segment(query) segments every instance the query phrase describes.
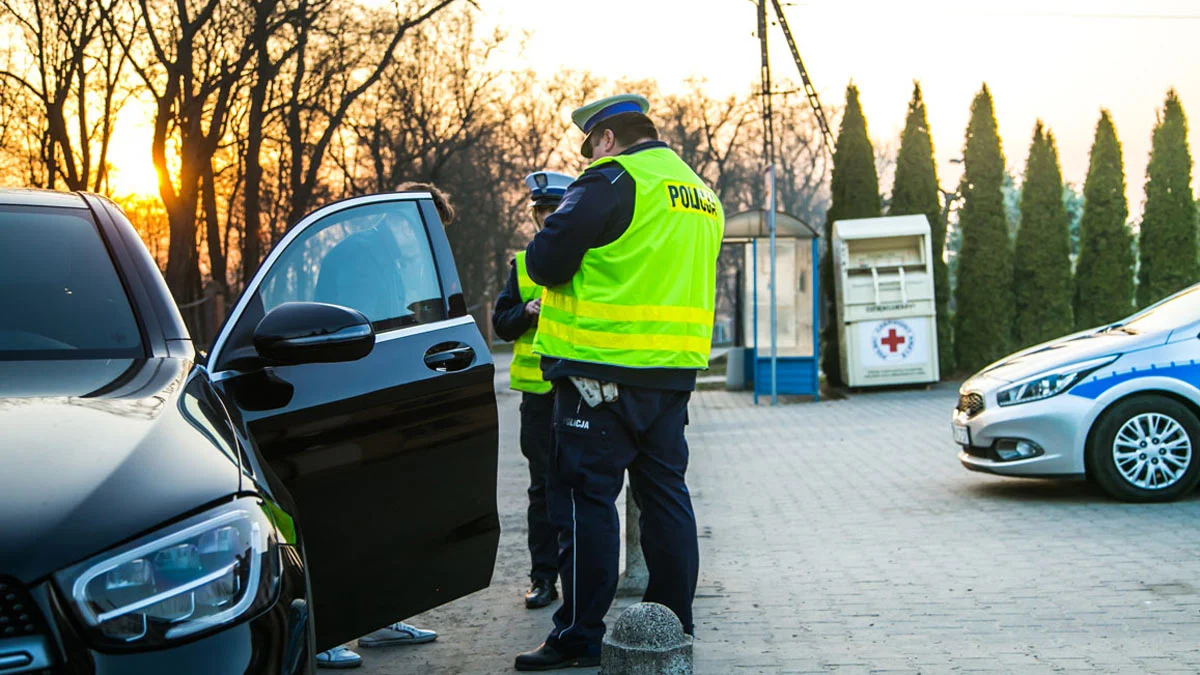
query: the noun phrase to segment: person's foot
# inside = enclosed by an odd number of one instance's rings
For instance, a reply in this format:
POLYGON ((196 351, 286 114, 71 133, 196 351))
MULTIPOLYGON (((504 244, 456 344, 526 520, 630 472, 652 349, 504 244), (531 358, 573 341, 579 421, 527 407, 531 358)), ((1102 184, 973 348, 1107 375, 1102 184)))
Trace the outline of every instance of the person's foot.
POLYGON ((316 662, 319 669, 348 669, 357 668, 362 665, 362 660, 361 656, 344 645, 316 654, 316 662))
POLYGON ((358 643, 359 647, 368 648, 420 644, 434 641, 439 635, 434 631, 421 629, 403 622, 397 622, 389 626, 375 631, 359 639, 358 643))
POLYGON ((527 609, 537 609, 546 607, 553 603, 558 597, 558 592, 555 584, 553 580, 540 579, 533 579, 530 588, 525 595, 525 605, 527 609))
POLYGON ((569 655, 561 652, 543 642, 539 647, 534 650, 520 654, 516 657, 515 666, 516 671, 543 671, 579 667, 591 667, 600 666, 600 655, 577 654, 569 655))

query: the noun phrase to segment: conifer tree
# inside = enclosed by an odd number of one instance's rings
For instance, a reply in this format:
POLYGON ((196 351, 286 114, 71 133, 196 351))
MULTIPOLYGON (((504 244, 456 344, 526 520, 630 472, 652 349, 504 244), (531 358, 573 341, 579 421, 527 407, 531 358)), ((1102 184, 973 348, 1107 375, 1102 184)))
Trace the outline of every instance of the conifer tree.
POLYGON ((867 126, 859 101, 859 93, 856 85, 850 84, 846 91, 846 107, 841 121, 834 154, 831 184, 831 204, 827 214, 824 233, 827 246, 821 270, 822 291, 830 311, 828 320, 822 331, 822 366, 829 384, 840 387, 843 383, 840 370, 839 327, 836 317, 833 261, 829 245, 832 241, 833 223, 838 220, 881 216, 881 203, 873 149, 867 133, 867 126))
POLYGON ((1037 122, 1028 158, 1020 203, 1020 223, 1015 242, 1013 281, 1015 308, 1014 336, 1017 348, 1031 346, 1071 333, 1073 329, 1072 287, 1069 233, 1069 220, 1063 200, 1063 181, 1053 134, 1043 129, 1042 122, 1037 122))
POLYGON ((1102 110, 1096 129, 1083 196, 1084 203, 1080 226, 1079 256, 1076 267, 1074 307, 1076 329, 1080 330, 1112 323, 1131 313, 1134 293, 1134 260, 1131 233, 1127 225, 1128 210, 1122 151, 1108 110, 1102 110))
POLYGON ((948 310, 950 290, 947 266, 943 258, 946 235, 946 224, 939 202, 939 191, 931 137, 920 85, 915 83, 898 155, 889 215, 921 214, 926 216, 931 228, 932 249, 940 372, 946 374, 953 372, 952 328, 948 310))
POLYGON ((963 200, 959 222, 962 234, 962 245, 957 264, 956 312, 954 328, 955 360, 959 368, 973 372, 1011 352, 1011 336, 1014 307, 1012 288, 1012 256, 1002 191, 1005 164, 995 118, 992 98, 985 84, 973 101, 964 145, 964 174, 960 189, 963 200))
POLYGON ((1194 198, 1191 191, 1191 176, 1192 162, 1187 142, 1187 122, 1181 103, 1173 88, 1168 92, 1164 107, 1154 128, 1145 188, 1146 200, 1139 241, 1140 264, 1137 300, 1139 306, 1146 307, 1196 281, 1198 277, 1197 254, 1197 230, 1194 198))

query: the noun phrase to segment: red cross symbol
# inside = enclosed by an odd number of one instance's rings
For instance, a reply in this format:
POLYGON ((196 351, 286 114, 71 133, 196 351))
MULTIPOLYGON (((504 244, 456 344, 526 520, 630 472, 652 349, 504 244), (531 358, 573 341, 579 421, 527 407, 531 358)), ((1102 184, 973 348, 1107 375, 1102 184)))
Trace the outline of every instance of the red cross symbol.
POLYGON ((906 338, 897 334, 895 328, 890 328, 888 335, 880 340, 881 343, 889 348, 890 353, 896 353, 899 346, 906 342, 906 338))

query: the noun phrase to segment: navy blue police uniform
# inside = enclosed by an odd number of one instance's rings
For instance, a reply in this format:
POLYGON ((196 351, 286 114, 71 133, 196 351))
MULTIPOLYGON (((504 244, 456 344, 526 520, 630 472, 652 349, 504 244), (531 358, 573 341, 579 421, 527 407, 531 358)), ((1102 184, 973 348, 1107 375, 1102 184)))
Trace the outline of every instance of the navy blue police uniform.
MULTIPOLYGON (((695 386, 696 371, 676 368, 635 368, 541 357, 544 376, 555 384, 554 428, 556 433, 547 495, 553 524, 561 528, 558 555, 559 574, 563 582, 563 603, 554 616, 554 626, 545 644, 561 654, 598 656, 605 629, 603 619, 615 596, 619 570, 619 517, 613 504, 628 468, 633 496, 642 510, 641 543, 651 578, 643 600, 664 604, 678 615, 687 634, 694 631, 691 607, 697 581, 699 561, 695 516, 684 478, 688 460, 688 446, 683 434, 690 395, 695 386), (619 384, 619 400, 590 408, 569 379, 572 375, 619 384)), ((567 190, 559 206, 527 248, 526 263, 529 275, 538 284, 549 287, 570 282, 587 251, 615 242, 633 222, 636 188, 633 178, 616 163, 606 163, 586 170, 567 190)), ((667 146, 657 140, 628 147, 622 155, 667 146)))
MULTIPOLYGON (((527 523, 528 529, 527 543, 531 561, 530 577, 534 584, 526 598, 526 607, 536 608, 553 601, 557 596, 553 586, 558 577, 558 532, 550 520, 546 497, 549 466, 554 439, 552 420, 554 398, 552 392, 522 391, 519 440, 522 454, 528 461, 530 480, 528 489, 527 523), (538 581, 549 583, 549 588, 539 587, 538 581)), ((516 259, 510 261, 510 275, 495 304, 492 319, 495 334, 505 341, 514 342, 536 327, 537 317, 526 313, 526 302, 521 293, 516 259)), ((530 208, 556 207, 572 179, 562 174, 540 171, 527 176, 525 181, 530 190, 530 208)))
MULTIPOLYGON (((540 394, 523 391, 520 407, 520 445, 522 453, 528 461, 530 478, 527 515, 528 531, 528 546, 531 558, 530 579, 554 582, 558 577, 557 555, 557 532, 551 525, 546 502, 546 482, 553 441, 552 413, 554 400, 552 393, 540 394)), ((519 289, 515 263, 511 261, 509 277, 495 304, 492 320, 495 335, 506 341, 514 341, 534 326, 535 319, 527 315, 519 289)))

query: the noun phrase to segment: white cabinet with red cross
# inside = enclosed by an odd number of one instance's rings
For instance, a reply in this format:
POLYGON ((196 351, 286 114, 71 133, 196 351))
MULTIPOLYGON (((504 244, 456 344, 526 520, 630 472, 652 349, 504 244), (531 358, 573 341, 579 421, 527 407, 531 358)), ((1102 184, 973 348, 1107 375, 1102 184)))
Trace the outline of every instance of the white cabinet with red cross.
POLYGON ((863 387, 934 382, 939 379, 936 316, 929 222, 923 215, 912 215, 835 221, 831 243, 835 268, 836 319, 840 332, 841 375, 850 387, 863 387))

